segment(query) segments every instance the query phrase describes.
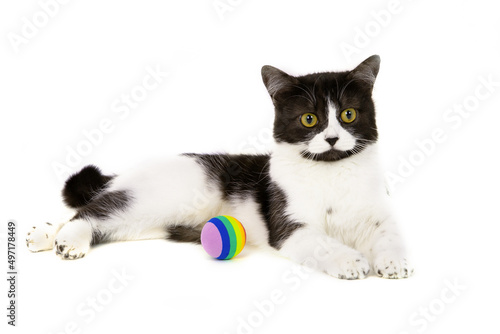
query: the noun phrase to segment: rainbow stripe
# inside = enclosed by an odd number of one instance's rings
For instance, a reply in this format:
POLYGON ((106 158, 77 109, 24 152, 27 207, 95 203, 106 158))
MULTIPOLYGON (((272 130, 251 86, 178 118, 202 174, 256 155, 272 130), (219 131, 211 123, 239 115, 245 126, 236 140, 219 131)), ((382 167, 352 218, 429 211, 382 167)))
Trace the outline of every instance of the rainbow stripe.
POLYGON ((202 243, 209 254, 214 257, 221 260, 230 259, 239 254, 243 248, 246 242, 246 232, 241 223, 233 217, 229 216, 218 216, 209 220, 202 231, 202 243))

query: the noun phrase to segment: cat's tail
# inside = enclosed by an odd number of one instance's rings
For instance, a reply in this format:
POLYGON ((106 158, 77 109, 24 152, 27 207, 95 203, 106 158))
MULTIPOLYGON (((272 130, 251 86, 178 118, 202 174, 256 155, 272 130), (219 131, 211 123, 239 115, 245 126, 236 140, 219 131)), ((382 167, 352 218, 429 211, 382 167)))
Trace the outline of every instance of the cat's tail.
POLYGON ((92 165, 88 165, 79 172, 73 175, 68 178, 62 191, 63 200, 70 208, 78 208, 84 206, 89 203, 92 199, 94 197, 105 189, 110 181, 115 177, 112 176, 103 175, 98 167, 92 165))

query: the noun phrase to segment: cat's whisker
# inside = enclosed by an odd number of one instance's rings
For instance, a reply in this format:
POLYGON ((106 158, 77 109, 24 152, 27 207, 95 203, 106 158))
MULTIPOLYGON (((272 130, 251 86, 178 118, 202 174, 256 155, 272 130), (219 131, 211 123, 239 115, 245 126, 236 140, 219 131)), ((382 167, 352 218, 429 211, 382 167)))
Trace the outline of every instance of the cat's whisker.
POLYGON ((346 88, 350 85, 349 84, 357 80, 353 79, 352 79, 346 83, 342 89, 340 93, 340 95, 338 99, 341 100, 346 88))
POLYGON ((306 89, 298 85, 293 85, 293 87, 295 87, 303 91, 309 96, 310 100, 310 101, 314 106, 316 101, 316 100, 314 96, 313 96, 309 90, 309 88, 306 89))
POLYGON ((315 104, 317 102, 315 92, 315 88, 318 81, 322 76, 320 75, 315 81, 312 89, 312 93, 314 100, 315 104))

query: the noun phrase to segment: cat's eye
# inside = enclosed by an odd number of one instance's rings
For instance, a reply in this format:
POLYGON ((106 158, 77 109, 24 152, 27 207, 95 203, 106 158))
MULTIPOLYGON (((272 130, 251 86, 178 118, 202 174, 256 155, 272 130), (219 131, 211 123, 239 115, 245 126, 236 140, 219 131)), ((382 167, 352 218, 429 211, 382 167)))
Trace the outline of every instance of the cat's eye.
POLYGON ((308 127, 312 127, 316 125, 318 120, 316 115, 315 115, 311 113, 306 113, 301 116, 301 122, 304 126, 308 127))
POLYGON ((341 120, 345 123, 349 123, 353 122, 356 118, 356 110, 352 108, 350 108, 343 110, 340 116, 341 116, 341 120))

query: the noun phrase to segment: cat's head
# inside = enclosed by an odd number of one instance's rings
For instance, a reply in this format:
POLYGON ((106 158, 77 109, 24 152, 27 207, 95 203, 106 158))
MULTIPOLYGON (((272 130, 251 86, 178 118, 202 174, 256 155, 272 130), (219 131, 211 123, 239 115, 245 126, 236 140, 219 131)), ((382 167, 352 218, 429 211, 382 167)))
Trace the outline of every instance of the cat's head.
POLYGON ((368 145, 375 142, 378 136, 375 118, 375 110, 372 98, 372 89, 379 70, 380 56, 374 55, 367 59, 351 71, 318 73, 295 77, 271 66, 263 66, 262 71, 263 81, 271 97, 275 107, 274 138, 279 143, 289 143, 303 158, 319 161, 336 161, 360 152, 368 145))

